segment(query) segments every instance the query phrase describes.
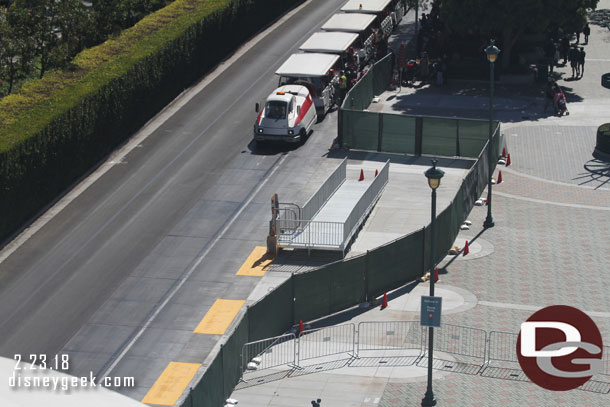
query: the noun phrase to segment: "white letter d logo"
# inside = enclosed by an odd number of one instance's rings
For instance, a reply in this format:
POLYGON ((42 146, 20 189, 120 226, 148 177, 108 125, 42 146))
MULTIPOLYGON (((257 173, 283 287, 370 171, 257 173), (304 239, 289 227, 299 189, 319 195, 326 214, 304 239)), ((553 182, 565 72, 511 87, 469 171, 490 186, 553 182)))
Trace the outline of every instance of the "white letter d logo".
POLYGON ((521 354, 525 357, 558 357, 568 355, 575 351, 579 347, 571 346, 562 347, 560 350, 542 351, 536 351, 536 328, 551 328, 559 330, 563 332, 565 336, 564 342, 581 342, 581 337, 580 332, 573 326, 569 324, 561 322, 543 321, 534 321, 532 322, 525 322, 521 324, 521 354))

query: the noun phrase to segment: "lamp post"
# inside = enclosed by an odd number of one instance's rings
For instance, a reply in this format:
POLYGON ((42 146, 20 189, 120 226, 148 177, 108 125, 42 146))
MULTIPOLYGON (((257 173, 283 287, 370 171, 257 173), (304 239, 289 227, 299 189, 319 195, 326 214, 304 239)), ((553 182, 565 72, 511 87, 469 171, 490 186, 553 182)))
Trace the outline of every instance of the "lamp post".
MULTIPOLYGON (((432 190, 431 207, 431 240, 430 263, 430 296, 434 297, 434 292, 435 276, 433 271, 434 267, 435 240, 436 234, 435 228, 436 216, 436 190, 440 185, 441 178, 444 176, 444 171, 436 168, 437 160, 432 160, 433 167, 428 169, 425 173, 429 185, 432 190)), ((424 407, 436 405, 436 399, 433 392, 432 385, 433 346, 433 327, 429 326, 428 361, 428 368, 427 389, 421 404, 424 407)))
POLYGON ((490 45, 484 50, 490 63, 490 99, 489 108, 490 112, 489 127, 488 152, 488 183, 487 216, 484 222, 484 227, 489 228, 494 226, 494 222, 492 216, 492 194, 493 150, 492 146, 493 126, 493 106, 494 84, 494 68, 495 62, 500 51, 501 50, 494 45, 494 40, 490 40, 490 45))

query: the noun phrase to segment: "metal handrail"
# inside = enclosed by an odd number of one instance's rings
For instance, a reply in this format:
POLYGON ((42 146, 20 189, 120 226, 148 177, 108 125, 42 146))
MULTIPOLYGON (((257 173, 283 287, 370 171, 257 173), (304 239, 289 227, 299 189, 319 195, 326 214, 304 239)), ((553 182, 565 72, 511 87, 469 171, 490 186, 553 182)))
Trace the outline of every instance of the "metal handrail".
POLYGON ((277 229, 279 234, 292 233, 300 227, 301 223, 301 218, 300 214, 302 209, 296 205, 290 204, 292 206, 277 209, 279 213, 277 221, 277 229))
POLYGON ((346 178, 346 174, 347 158, 344 158, 340 164, 311 197, 302 208, 301 213, 301 218, 304 220, 311 220, 315 216, 325 203, 343 183, 346 178))
POLYGON ((313 247, 314 243, 312 240, 312 235, 315 238, 315 246, 339 247, 342 243, 344 223, 339 222, 317 221, 299 219, 294 221, 299 226, 290 233, 280 230, 281 233, 278 236, 278 243, 306 247, 313 247))

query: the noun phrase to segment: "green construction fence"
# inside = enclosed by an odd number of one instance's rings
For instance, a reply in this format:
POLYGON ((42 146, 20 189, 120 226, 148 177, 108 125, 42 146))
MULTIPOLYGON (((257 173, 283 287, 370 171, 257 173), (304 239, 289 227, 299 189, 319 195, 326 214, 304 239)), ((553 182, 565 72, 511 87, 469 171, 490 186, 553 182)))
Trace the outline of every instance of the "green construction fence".
MULTIPOLYGON (((479 120, 408 115, 399 113, 386 113, 366 111, 374 97, 384 92, 392 79, 394 56, 390 54, 377 63, 350 89, 338 113, 338 143, 343 148, 418 155, 435 155, 477 158, 489 139, 490 128, 488 120, 479 120)), ((499 121, 494 121, 491 129, 494 133, 499 126, 499 121)))

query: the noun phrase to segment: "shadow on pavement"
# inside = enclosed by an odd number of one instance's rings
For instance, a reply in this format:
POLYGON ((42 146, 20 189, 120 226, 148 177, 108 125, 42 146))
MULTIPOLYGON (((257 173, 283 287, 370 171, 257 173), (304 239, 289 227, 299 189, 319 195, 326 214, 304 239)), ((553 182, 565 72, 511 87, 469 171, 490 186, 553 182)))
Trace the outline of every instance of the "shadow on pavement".
POLYGON ((585 163, 583 169, 584 167, 585 172, 578 174, 578 176, 572 179, 582 181, 577 185, 587 185, 591 186, 591 183, 595 183, 599 184, 593 188, 598 189, 607 185, 610 185, 610 163, 597 159, 593 159, 585 163))

